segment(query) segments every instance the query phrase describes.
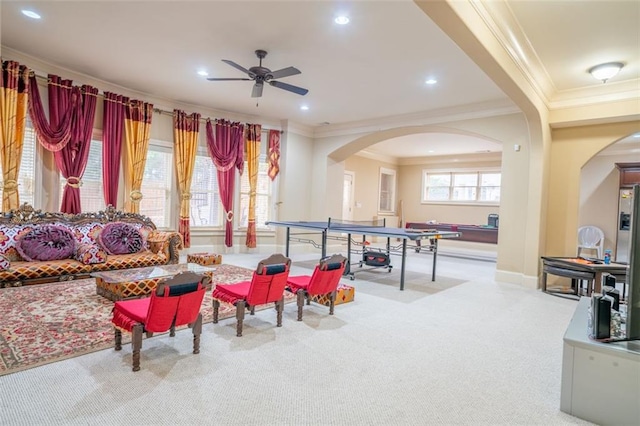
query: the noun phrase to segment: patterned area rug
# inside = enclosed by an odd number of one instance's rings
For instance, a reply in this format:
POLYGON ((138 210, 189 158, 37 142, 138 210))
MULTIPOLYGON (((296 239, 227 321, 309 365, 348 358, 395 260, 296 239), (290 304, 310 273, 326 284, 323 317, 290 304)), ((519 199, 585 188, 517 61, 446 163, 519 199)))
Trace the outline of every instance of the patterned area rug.
MULTIPOLYGON (((0 324, 0 375, 11 373, 76 356, 113 347, 114 343, 114 331, 110 322, 113 302, 96 294, 95 279, 82 280, 0 289, 0 310, 2 317, 0 324)), ((217 265, 212 284, 235 282, 250 279, 253 270, 229 265, 217 265)), ((202 306, 203 319, 205 323, 212 321, 212 308, 211 291, 207 291, 202 306)), ((220 307, 219 318, 223 319, 235 316, 235 306, 224 303, 220 307)), ((285 303, 293 301, 295 296, 285 291, 285 303)), ((130 343, 130 335, 123 332, 123 343, 130 343)), ((256 309, 266 308, 266 305, 256 309)))

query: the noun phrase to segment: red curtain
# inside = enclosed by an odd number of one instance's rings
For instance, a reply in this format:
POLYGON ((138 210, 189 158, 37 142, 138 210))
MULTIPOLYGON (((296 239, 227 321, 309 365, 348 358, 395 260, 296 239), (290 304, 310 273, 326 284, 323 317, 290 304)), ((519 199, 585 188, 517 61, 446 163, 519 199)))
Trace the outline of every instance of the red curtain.
POLYGON ((269 130, 268 144, 268 175, 272 181, 275 179, 279 172, 280 146, 280 132, 276 130, 269 130))
POLYGON ((106 206, 111 205, 117 208, 117 198, 121 160, 122 142, 123 136, 125 109, 125 104, 129 103, 129 98, 109 92, 104 92, 103 109, 103 137, 102 156, 103 194, 106 206))
POLYGON ((35 76, 31 76, 29 92, 32 97, 29 103, 29 110, 39 142, 47 149, 54 152, 55 161, 58 168, 67 180, 62 199, 61 212, 66 213, 81 213, 80 194, 81 179, 85 169, 90 145, 95 113, 98 89, 87 85, 80 87, 72 86, 72 80, 63 80, 58 76, 49 74, 48 79, 49 111, 49 121, 47 121, 41 101, 35 76))
POLYGON ((29 92, 29 113, 36 132, 39 143, 48 150, 53 152, 61 150, 69 142, 73 128, 80 110, 80 89, 67 87, 62 90, 51 90, 55 89, 62 89, 59 83, 60 78, 49 74, 49 115, 50 119, 48 122, 42 103, 35 75, 33 73, 30 77, 29 92))
POLYGON ((242 141, 243 143, 244 126, 238 122, 232 122, 225 120, 216 120, 215 134, 210 120, 206 120, 206 129, 207 143, 209 154, 217 170, 218 184, 222 203, 225 210, 226 221, 225 226, 225 245, 232 248, 233 242, 233 197, 235 177, 234 167, 242 174, 244 163, 242 141))
MULTIPOLYGON (((64 213, 76 214, 81 212, 80 192, 81 180, 86 167, 90 147, 96 108, 98 89, 84 84, 81 89, 81 97, 79 113, 76 117, 69 142, 59 151, 54 152, 55 163, 62 175, 66 179, 60 211, 64 213)), ((57 92, 60 98, 68 96, 71 89, 71 80, 52 79, 49 84, 50 92, 57 92)), ((50 99, 50 110, 51 108, 51 97, 50 99)))

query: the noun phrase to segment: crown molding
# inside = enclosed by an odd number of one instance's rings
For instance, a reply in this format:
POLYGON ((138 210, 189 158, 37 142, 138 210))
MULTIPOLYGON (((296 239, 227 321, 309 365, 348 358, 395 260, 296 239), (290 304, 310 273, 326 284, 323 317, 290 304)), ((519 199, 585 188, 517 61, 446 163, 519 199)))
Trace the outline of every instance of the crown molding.
POLYGON ((546 69, 507 2, 487 1, 470 1, 471 5, 493 35, 495 39, 502 47, 527 83, 546 105, 557 90, 546 69))
POLYGON ((411 165, 445 164, 487 163, 485 162, 497 163, 501 163, 502 159, 502 152, 492 152, 490 153, 475 153, 451 155, 403 158, 399 159, 398 164, 402 166, 411 165))
POLYGON ((522 112, 507 98, 498 100, 428 111, 380 118, 376 119, 337 124, 314 128, 314 138, 321 138, 350 135, 368 133, 409 126, 424 126, 466 120, 513 114, 522 112))
POLYGON ((370 152, 365 149, 354 154, 354 156, 365 158, 382 162, 395 165, 400 165, 400 159, 394 156, 375 153, 370 152))
POLYGON ((504 49, 527 82, 545 104, 549 110, 580 107, 640 98, 640 79, 612 82, 600 85, 559 91, 555 86, 543 63, 540 59, 510 7, 508 2, 486 1, 470 1, 470 3, 504 49))
POLYGON ((314 137, 314 128, 310 126, 304 125, 300 123, 294 122, 287 120, 282 120, 281 123, 282 129, 287 132, 300 135, 305 137, 312 138, 314 137))

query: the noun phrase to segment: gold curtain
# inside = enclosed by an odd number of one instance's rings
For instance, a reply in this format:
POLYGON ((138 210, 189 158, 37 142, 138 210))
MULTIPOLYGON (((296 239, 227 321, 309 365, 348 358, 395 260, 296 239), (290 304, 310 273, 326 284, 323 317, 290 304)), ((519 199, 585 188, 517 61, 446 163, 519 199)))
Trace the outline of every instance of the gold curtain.
POLYGON ((180 206, 179 233, 182 235, 185 249, 190 247, 190 203, 191 195, 190 190, 198 143, 200 114, 194 113, 188 116, 184 111, 174 110, 174 155, 180 195, 180 206))
POLYGON ((125 211, 132 213, 140 213, 140 202, 144 195, 140 192, 147 155, 150 129, 152 120, 153 108, 152 104, 137 100, 132 100, 126 105, 125 118, 125 155, 124 172, 125 194, 129 194, 125 202, 125 211))
POLYGON ((255 125, 247 124, 247 137, 246 144, 248 171, 248 177, 250 189, 249 196, 248 225, 247 229, 246 244, 247 248, 256 248, 257 242, 255 213, 256 207, 256 194, 259 166, 259 161, 261 138, 261 125, 255 125))
POLYGON ((3 61, 2 66, 2 77, 0 91, 0 160, 2 167, 2 184, 3 188, 2 205, 2 210, 6 211, 18 208, 20 204, 18 186, 19 169, 23 150, 23 142, 28 104, 29 69, 14 61, 3 61))

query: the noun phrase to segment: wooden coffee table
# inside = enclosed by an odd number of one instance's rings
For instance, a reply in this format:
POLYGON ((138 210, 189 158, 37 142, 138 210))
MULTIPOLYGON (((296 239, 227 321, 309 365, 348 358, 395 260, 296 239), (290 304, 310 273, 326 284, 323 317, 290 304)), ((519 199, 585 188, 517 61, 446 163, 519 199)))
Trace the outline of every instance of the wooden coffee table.
POLYGON ((177 274, 182 272, 189 271, 211 277, 216 268, 203 266, 193 263, 186 263, 184 264, 175 264, 108 271, 96 272, 90 275, 96 279, 96 293, 113 301, 117 301, 132 298, 137 298, 149 295, 156 287, 158 282, 162 279, 172 277, 177 274))

